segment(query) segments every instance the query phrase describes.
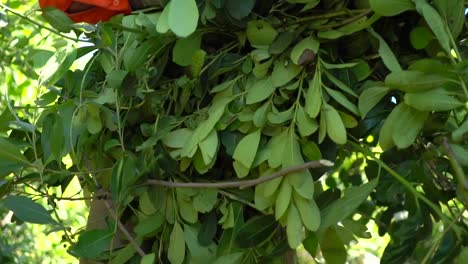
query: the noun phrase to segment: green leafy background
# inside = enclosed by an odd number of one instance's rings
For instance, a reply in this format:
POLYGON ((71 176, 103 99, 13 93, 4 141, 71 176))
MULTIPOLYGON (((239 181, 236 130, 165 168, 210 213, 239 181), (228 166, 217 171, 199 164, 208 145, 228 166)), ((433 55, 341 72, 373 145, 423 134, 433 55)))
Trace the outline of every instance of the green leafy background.
MULTIPOLYGON (((85 261, 98 260, 116 263, 294 263, 297 248, 311 260, 342 264, 352 257, 352 245, 358 241, 386 235, 384 251, 376 253, 383 263, 443 263, 462 260, 467 251, 466 206, 468 199, 467 165, 467 120, 468 76, 465 1, 423 0, 289 0, 285 1, 225 0, 169 0, 145 12, 137 12, 95 25, 82 23, 74 24, 59 10, 45 10, 41 19, 35 8, 26 11, 19 0, 0 5, 0 71, 1 99, 0 116, 0 204, 14 213, 13 222, 44 224, 49 232, 63 234, 61 241, 70 255, 85 261), (88 222, 72 223, 59 211, 69 207, 59 203, 65 200, 87 204, 88 222), (262 183, 262 178, 279 172, 282 176, 262 183), (305 169, 292 169, 305 164, 315 164, 305 169)), ((15 259, 14 254, 2 253, 6 258, 15 259)))

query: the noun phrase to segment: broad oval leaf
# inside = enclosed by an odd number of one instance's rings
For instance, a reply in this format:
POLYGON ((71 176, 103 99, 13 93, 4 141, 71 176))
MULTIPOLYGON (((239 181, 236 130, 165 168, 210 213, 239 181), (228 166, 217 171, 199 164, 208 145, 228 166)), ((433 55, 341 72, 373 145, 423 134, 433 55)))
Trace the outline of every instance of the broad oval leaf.
POLYGON ((316 71, 313 78, 309 83, 309 86, 305 96, 305 110, 308 115, 312 118, 316 118, 318 115, 320 111, 322 102, 321 79, 320 72, 316 71))
POLYGON ((286 84, 293 79, 300 73, 301 69, 300 67, 295 64, 288 62, 290 61, 277 60, 274 64, 272 75, 272 83, 275 87, 279 87, 284 85, 286 84))
POLYGON ((10 195, 3 201, 6 208, 12 211, 17 218, 25 222, 40 224, 57 224, 57 222, 53 219, 48 211, 41 205, 35 202, 31 198, 23 196, 10 195))
POLYGON ((273 216, 269 215, 265 215, 260 217, 256 217, 248 220, 239 230, 236 237, 236 244, 241 248, 248 248, 257 246, 266 240, 275 231, 278 226, 278 224, 273 216))
POLYGON ((7 139, 2 137, 0 137, 0 159, 12 162, 21 165, 25 165, 29 164, 29 162, 25 156, 24 156, 16 145, 12 143, 7 139))
POLYGON ((275 209, 275 217, 277 220, 281 218, 287 210, 290 204, 292 193, 292 187, 287 180, 283 180, 280 188, 276 198, 275 209))
POLYGON ((370 6, 375 12, 381 15, 386 16, 394 16, 406 11, 414 9, 414 5, 412 1, 410 0, 369 0, 370 6))
POLYGON ((307 37, 295 45, 291 51, 290 57, 291 57, 292 62, 299 65, 299 60, 303 54, 305 52, 308 50, 316 54, 318 51, 320 44, 314 37, 307 37))
POLYGON ((306 199, 296 194, 294 194, 294 202, 298 210, 302 220, 302 222, 307 229, 311 231, 315 231, 319 228, 321 219, 320 217, 320 213, 319 209, 317 205, 313 199, 306 199))
POLYGON ((259 129, 252 133, 251 133, 240 140, 235 150, 232 158, 238 161, 247 168, 251 167, 257 153, 258 146, 260 141, 261 133, 261 129, 259 129))
POLYGON ((406 71, 393 72, 386 76, 385 81, 385 85, 390 88, 400 90, 404 92, 420 92, 437 88, 441 87, 444 84, 449 81, 446 77, 435 74, 426 74, 422 72, 418 71, 404 70, 406 71))
POLYGON ((240 20, 249 15, 252 10, 254 6, 256 1, 254 0, 226 0, 225 5, 225 7, 230 15, 234 18, 238 20, 240 20))
POLYGON ((71 249, 74 254, 80 257, 85 258, 96 259, 107 250, 108 250, 113 236, 112 230, 104 229, 96 229, 94 230, 88 230, 80 234, 78 241, 75 246, 71 249))
POLYGON ((266 21, 262 20, 253 20, 248 22, 246 32, 247 38, 251 44, 251 45, 256 46, 263 46, 270 45, 274 40, 277 34, 276 28, 275 30, 272 25, 266 21))
POLYGON ((361 115, 361 118, 364 119, 368 112, 387 94, 390 89, 388 87, 382 86, 384 87, 371 87, 366 89, 361 93, 359 97, 358 104, 359 111, 361 115))
POLYGON ((450 95, 445 89, 440 88, 436 89, 418 93, 405 93, 404 100, 406 104, 418 110, 423 111, 446 111, 451 110, 458 107, 463 106, 463 103, 456 98, 450 95))
POLYGON ((428 112, 418 110, 406 105, 405 103, 401 103, 401 109, 399 112, 394 124, 392 137, 396 146, 400 148, 405 148, 410 146, 415 140, 420 131, 423 127, 425 121, 428 115, 428 112))
POLYGON ((324 118, 326 122, 326 127, 327 133, 331 140, 338 144, 345 144, 347 140, 346 130, 343 122, 337 110, 331 106, 329 105, 324 105, 322 109, 322 117, 320 118, 324 118))
POLYGON ((297 209, 294 205, 295 204, 291 204, 290 208, 287 215, 286 233, 289 246, 293 249, 297 248, 301 243, 305 237, 305 233, 304 232, 303 227, 299 213, 297 209))
POLYGON ((336 224, 341 220, 344 219, 354 212, 356 208, 358 208, 361 203, 364 202, 377 185, 379 179, 377 178, 369 182, 360 186, 347 188, 344 192, 343 197, 333 202, 321 211, 321 222, 320 229, 325 229, 336 224))
POLYGON ((170 237, 168 251, 168 258, 172 264, 182 264, 185 258, 185 243, 184 232, 178 222, 176 222, 173 227, 170 237))
POLYGON ((246 102, 247 104, 251 104, 256 103, 262 101, 270 96, 275 90, 276 89, 272 81, 272 77, 269 77, 264 79, 256 81, 248 90, 248 92, 246 98, 246 102))
POLYGON ((197 5, 195 0, 171 0, 170 4, 170 8, 168 14, 168 25, 173 32, 178 36, 182 37, 186 37, 192 34, 196 29, 198 24, 199 14, 197 5))

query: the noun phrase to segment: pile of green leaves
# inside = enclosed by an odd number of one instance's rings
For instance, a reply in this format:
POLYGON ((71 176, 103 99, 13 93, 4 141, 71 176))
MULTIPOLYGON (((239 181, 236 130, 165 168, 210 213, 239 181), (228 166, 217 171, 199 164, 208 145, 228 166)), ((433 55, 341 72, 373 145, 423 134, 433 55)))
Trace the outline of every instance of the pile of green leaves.
MULTIPOLYGON (((117 17, 99 25, 73 24, 58 10, 47 10, 46 17, 55 28, 84 34, 92 45, 78 48, 63 48, 52 54, 35 50, 36 56, 47 57, 46 66, 31 74, 47 90, 35 101, 40 110, 27 108, 2 120, 0 126, 9 128, 0 139, 0 195, 19 220, 61 226, 45 209, 15 192, 23 184, 33 185, 47 194, 50 187, 59 186, 65 190, 72 177, 79 177, 84 191, 109 207, 89 219, 104 222, 98 229, 91 224, 76 237, 63 226, 65 241, 71 244, 70 253, 84 259, 109 260, 113 263, 260 263, 293 263, 292 250, 302 244, 311 255, 328 263, 346 263, 348 246, 358 238, 370 238, 367 224, 377 224, 380 235, 389 234, 391 239, 382 257, 382 263, 444 263, 468 254, 465 206, 468 202, 468 180, 465 175, 468 164, 467 110, 468 80, 465 10, 465 0, 423 0, 298 0, 276 1, 234 0, 170 0, 160 10, 117 17), (304 163, 322 159, 333 161, 334 167, 298 171, 248 188, 212 188, 208 183, 257 179, 304 163), (84 70, 69 70, 75 60, 94 51, 84 70), (202 186, 172 188, 171 184, 194 182, 202 186), (67 168, 62 159, 69 155, 74 165, 67 168)), ((53 208, 54 196, 45 195, 53 208)))

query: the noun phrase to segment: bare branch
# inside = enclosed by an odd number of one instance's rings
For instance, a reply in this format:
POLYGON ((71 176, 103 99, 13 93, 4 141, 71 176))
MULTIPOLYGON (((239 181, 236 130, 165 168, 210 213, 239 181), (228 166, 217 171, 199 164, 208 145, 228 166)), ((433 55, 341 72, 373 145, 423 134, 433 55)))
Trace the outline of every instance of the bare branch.
POLYGON ((312 168, 327 167, 333 166, 335 164, 333 162, 326 160, 320 160, 316 161, 311 161, 301 164, 283 169, 279 171, 268 176, 262 177, 256 179, 239 181, 221 182, 212 183, 208 182, 175 182, 160 180, 155 180, 153 179, 147 180, 146 185, 157 185, 164 186, 172 188, 216 188, 220 189, 233 188, 244 188, 254 186, 274 179, 280 177, 285 176, 288 174, 312 168))

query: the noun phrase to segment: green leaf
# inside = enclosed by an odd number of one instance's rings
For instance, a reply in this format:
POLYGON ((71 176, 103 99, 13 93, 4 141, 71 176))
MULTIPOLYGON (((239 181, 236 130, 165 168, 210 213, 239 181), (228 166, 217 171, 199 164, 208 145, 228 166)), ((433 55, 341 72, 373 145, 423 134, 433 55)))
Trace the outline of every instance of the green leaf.
POLYGON ((87 129, 90 134, 96 134, 100 132, 103 126, 102 125, 100 114, 100 110, 98 106, 94 104, 87 104, 86 106, 87 120, 86 125, 87 123, 87 129))
POLYGON ((308 140, 301 140, 300 143, 301 149, 303 154, 309 161, 318 160, 322 158, 322 156, 319 148, 315 142, 308 140))
POLYGON ((434 38, 433 34, 425 27, 416 27, 411 30, 410 34, 410 38, 411 44, 416 50, 424 49, 434 38))
POLYGON ((337 102, 343 106, 354 114, 358 116, 359 116, 359 111, 356 105, 350 101, 347 97, 340 92, 334 90, 327 87, 325 87, 326 92, 337 102))
POLYGON ((322 101, 321 79, 320 72, 316 69, 313 79, 309 82, 309 86, 305 96, 305 112, 312 118, 316 118, 320 112, 322 101))
POLYGON ((285 214, 290 204, 292 193, 292 188, 291 186, 287 180, 283 180, 280 187, 279 192, 276 197, 275 208, 275 218, 278 220, 285 214))
POLYGON ((218 191, 216 189, 212 189, 208 188, 201 191, 195 196, 193 198, 193 207, 198 211, 204 213, 211 211, 217 202, 218 191))
POLYGON ((274 40, 277 34, 276 28, 275 30, 272 25, 266 21, 262 20, 252 20, 248 22, 246 32, 247 38, 252 46, 263 46, 270 45, 274 40))
POLYGON ((451 32, 454 39, 458 37, 463 29, 463 26, 465 22, 465 15, 464 0, 454 0, 450 1, 442 0, 434 0, 433 2, 440 14, 442 18, 448 26, 451 32))
POLYGON ((280 112, 273 106, 272 109, 272 111, 267 114, 267 118, 269 122, 270 123, 276 125, 283 124, 288 121, 292 119, 293 117, 295 107, 293 106, 291 106, 288 110, 280 112))
POLYGON ((398 60, 392 50, 381 36, 371 28, 368 28, 369 32, 379 41, 379 47, 378 51, 381 58, 383 62, 388 69, 393 72, 397 72, 402 70, 402 69, 398 61, 398 60))
MULTIPOLYGON (((283 168, 285 168, 303 164, 304 162, 300 148, 295 131, 293 127, 292 127, 287 130, 286 143, 284 149, 282 153, 282 160, 283 168)), ((287 178, 286 178, 289 183, 294 187, 296 191, 302 187, 303 187, 307 179, 311 177, 310 172, 307 170, 300 171, 288 174, 287 178)), ((311 188, 310 193, 312 196, 313 192, 313 188, 311 188)))
POLYGON ((237 177, 242 178, 248 175, 250 171, 250 169, 245 166, 240 162, 236 160, 233 163, 233 167, 235 172, 237 176, 237 177))
POLYGON ((289 246, 293 249, 297 248, 302 242, 305 237, 305 235, 302 224, 300 216, 298 211, 294 204, 291 204, 290 208, 287 215, 286 233, 289 246))
POLYGON ((450 146, 454 154, 457 161, 463 166, 468 166, 468 149, 467 149, 460 145, 456 144, 450 144, 450 146))
POLYGON ((72 29, 73 21, 62 11, 58 9, 49 7, 42 10, 44 10, 44 11, 42 15, 53 28, 56 29, 61 32, 68 32, 72 29))
POLYGON ((404 92, 420 92, 429 90, 441 87, 444 84, 450 80, 441 75, 433 74, 426 74, 420 71, 404 70, 406 71, 393 72, 386 76, 385 81, 385 85, 390 88, 400 90, 404 92))
POLYGON ((315 38, 310 36, 310 37, 305 38, 295 45, 291 51, 290 57, 292 62, 299 65, 301 64, 299 60, 303 54, 303 53, 307 51, 307 50, 313 52, 313 54, 317 54, 320 44, 315 38))
POLYGON ((41 205, 35 202, 28 197, 23 196, 9 195, 3 202, 5 207, 12 211, 17 218, 25 222, 40 224, 57 224, 56 220, 53 220, 48 211, 41 205))
POLYGON ((270 45, 269 50, 268 50, 270 54, 280 54, 284 52, 295 39, 298 35, 294 32, 286 31, 278 34, 276 38, 272 44, 270 45))
POLYGON ((320 213, 319 209, 317 205, 313 199, 306 199, 296 194, 293 195, 294 199, 294 203, 299 212, 300 216, 301 216, 302 222, 307 229, 311 231, 315 231, 319 228, 321 219, 320 217, 320 213))
POLYGON ((87 230, 80 234, 78 241, 74 247, 72 248, 72 252, 78 256, 83 258, 96 259, 107 250, 109 250, 109 246, 112 239, 113 235, 112 231, 107 229, 96 229, 94 230, 87 230))
POLYGON ((395 125, 396 120, 398 119, 400 114, 399 113, 402 109, 403 104, 399 104, 392 111, 384 122, 379 134, 379 144, 383 150, 387 150, 391 148, 395 145, 393 138, 393 133, 395 125))
POLYGON ((144 237, 155 232, 161 227, 164 222, 164 215, 159 212, 152 215, 148 216, 141 220, 140 219, 138 223, 135 227, 134 230, 138 237, 144 237))
POLYGON ((356 93, 346 84, 334 76, 334 75, 327 71, 325 71, 325 73, 328 79, 332 82, 339 88, 343 91, 354 97, 358 97, 356 93))
POLYGON ((108 75, 107 73, 106 79, 108 82, 110 87, 114 88, 115 89, 120 89, 122 85, 124 80, 128 73, 128 71, 119 69, 113 69, 108 75))
POLYGON ((183 148, 189 139, 193 132, 192 130, 185 128, 181 128, 183 129, 179 129, 172 131, 168 134, 162 138, 162 142, 167 146, 171 148, 183 148))
POLYGON ((40 85, 48 85, 50 86, 54 84, 67 72, 74 62, 76 58, 77 54, 76 49, 72 48, 63 48, 55 52, 53 56, 49 58, 46 64, 41 70, 39 76, 39 81, 38 79, 40 85))
POLYGON ((226 0, 225 4, 224 8, 225 7, 230 15, 234 18, 238 20, 240 20, 249 15, 253 8, 255 4, 255 0, 226 0))
POLYGON ((302 243, 305 249, 311 256, 315 256, 317 254, 318 240, 316 233, 314 233, 310 232, 306 238, 304 239, 302 243))
POLYGON ((156 28, 157 32, 161 33, 162 34, 166 33, 169 29, 170 28, 168 20, 168 18, 171 6, 171 2, 169 2, 164 8, 158 20, 157 21, 156 28))
POLYGON ((199 144, 199 148, 202 154, 203 160, 205 165, 209 165, 212 161, 216 159, 216 155, 218 150, 219 145, 219 141, 217 133, 215 129, 213 129, 204 140, 202 140, 199 144))
POLYGON ((318 38, 329 39, 331 40, 340 38, 344 36, 350 35, 365 29, 368 28, 380 18, 380 15, 376 14, 374 14, 369 18, 366 16, 360 18, 356 20, 337 29, 330 30, 326 31, 319 31, 317 34, 318 38))
POLYGON ((237 252, 239 253, 234 253, 227 255, 222 256, 216 259, 214 263, 212 264, 236 264, 241 263, 242 257, 244 256, 244 252, 237 252))
POLYGON ((464 135, 468 135, 468 119, 467 119, 456 129, 452 132, 452 140, 455 142, 461 142, 463 139, 464 135))
POLYGON ((181 66, 188 66, 192 64, 192 58, 195 53, 200 49, 201 39, 201 34, 193 34, 186 38, 182 38, 177 40, 172 51, 172 58, 173 62, 181 66))
POLYGON ((171 233, 170 236, 168 251, 168 257, 169 261, 173 264, 182 264, 185 258, 185 245, 184 232, 178 222, 175 222, 171 233))
POLYGON ((268 163, 271 168, 276 168, 280 166, 284 161, 283 158, 286 146, 288 139, 287 134, 288 136, 287 130, 284 130, 278 135, 273 136, 270 141, 269 143, 270 153, 271 153, 269 159, 268 158, 268 163))
POLYGON ((181 151, 181 156, 190 158, 194 156, 196 152, 199 142, 206 138, 215 126, 220 119, 224 113, 227 103, 233 99, 231 98, 223 98, 217 101, 214 101, 213 105, 208 109, 209 117, 204 121, 200 123, 191 135, 184 146, 181 151))
POLYGON ((246 167, 250 169, 257 153, 261 135, 261 129, 259 129, 254 132, 247 135, 240 140, 235 150, 232 158, 239 162, 246 167))
POLYGON ((216 215, 214 211, 212 211, 206 215, 203 221, 198 234, 198 239, 199 243, 203 246, 208 246, 214 242, 212 240, 216 234, 217 228, 217 220, 216 215))
POLYGON ((408 106, 404 103, 401 103, 401 109, 398 113, 398 115, 393 126, 393 135, 392 135, 395 145, 400 148, 405 148, 410 146, 414 142, 420 131, 423 127, 425 121, 429 113, 427 112, 420 111, 408 106))
POLYGON ((440 89, 436 89, 418 93, 406 93, 404 97, 404 102, 408 105, 418 110, 423 111, 446 111, 454 109, 464 105, 458 99, 452 96, 443 88, 438 88, 440 89))
POLYGON ((343 197, 333 202, 321 211, 321 223, 320 228, 322 230, 334 225, 343 219, 344 219, 353 213, 359 206, 362 202, 364 202, 377 185, 379 179, 377 178, 369 182, 360 186, 356 187, 355 186, 345 189, 343 197))
POLYGON ((19 165, 26 165, 30 164, 26 157, 22 154, 18 146, 12 143, 7 139, 3 137, 0 137, 0 159, 3 160, 9 161, 19 165))
POLYGON ((386 87, 371 87, 367 88, 360 94, 358 104, 359 111, 361 115, 361 118, 364 119, 368 112, 387 94, 390 89, 386 87))
POLYGON ((298 66, 294 64, 289 62, 290 61, 277 60, 274 64, 272 75, 272 83, 275 87, 279 87, 284 85, 286 84, 293 79, 301 72, 301 68, 298 66))
POLYGON ((414 9, 414 5, 411 0, 369 0, 370 7, 377 13, 383 16, 394 16, 406 11, 414 9))
POLYGON ((304 137, 308 136, 314 133, 318 128, 319 127, 317 122, 315 119, 311 119, 305 112, 303 108, 299 105, 296 112, 296 125, 301 136, 304 137))
POLYGON ((337 232, 334 228, 330 228, 325 231, 322 235, 320 241, 320 245, 321 251, 327 263, 332 264, 345 264, 347 259, 347 252, 342 240, 337 232))
POLYGON ((152 254, 148 254, 144 256, 143 256, 140 262, 140 264, 153 264, 156 258, 156 257, 155 253, 150 253, 152 254))
POLYGON ((431 29, 441 45, 444 50, 449 54, 451 49, 450 46, 450 41, 449 32, 447 32, 445 24, 440 16, 434 8, 424 0, 413 0, 416 5, 416 9, 424 18, 428 25, 431 29))
POLYGON ((338 144, 344 144, 347 142, 347 138, 346 131, 344 124, 337 110, 331 106, 327 104, 325 104, 322 108, 322 117, 320 118, 324 118, 326 122, 326 127, 327 133, 331 140, 338 144))
POLYGON ((170 4, 170 8, 168 12, 168 26, 177 36, 182 37, 187 37, 193 33, 196 29, 198 24, 199 14, 198 8, 195 0, 171 0, 170 4))
POLYGON ((181 195, 177 195, 177 201, 180 215, 183 219, 189 223, 196 223, 198 220, 198 212, 194 207, 192 202, 190 198, 185 199, 183 198, 186 198, 181 195))
POLYGON ((270 237, 275 231, 278 225, 273 216, 269 215, 263 215, 265 216, 256 217, 249 219, 239 230, 237 234, 236 240, 236 244, 241 248, 245 248, 256 247, 270 237))
POLYGON ((216 249, 214 244, 212 241, 208 246, 204 246, 200 244, 198 239, 199 233, 198 227, 185 224, 184 227, 184 236, 186 245, 189 252, 187 255, 187 259, 186 263, 213 263, 216 253, 216 249))
POLYGON ((260 107, 256 110, 253 118, 253 122, 255 126, 260 128, 265 126, 267 120, 267 116, 268 112, 270 109, 270 102, 266 102, 260 107))
POLYGON ((267 77, 269 78, 262 79, 255 82, 248 90, 248 92, 246 98, 246 103, 249 104, 253 104, 264 100, 270 96, 271 95, 272 95, 276 88, 273 84, 272 79, 272 77, 267 77))
POLYGON ((242 76, 242 75, 230 80, 226 81, 219 84, 213 87, 210 91, 210 93, 217 93, 225 90, 233 86, 242 76))

